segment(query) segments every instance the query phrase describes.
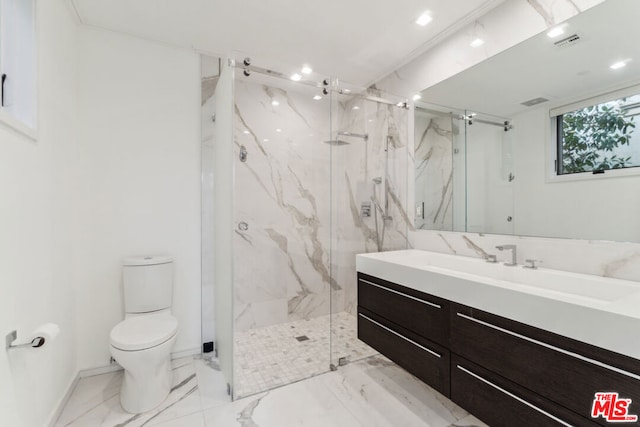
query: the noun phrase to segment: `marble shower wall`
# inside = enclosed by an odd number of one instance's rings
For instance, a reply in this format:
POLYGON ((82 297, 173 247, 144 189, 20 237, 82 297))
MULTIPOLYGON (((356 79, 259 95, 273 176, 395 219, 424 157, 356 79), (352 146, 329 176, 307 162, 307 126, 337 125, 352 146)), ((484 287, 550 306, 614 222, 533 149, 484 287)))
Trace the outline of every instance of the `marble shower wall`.
POLYGON ((233 184, 235 201, 234 272, 234 311, 236 332, 301 319, 308 319, 330 313, 330 290, 338 292, 342 289, 330 275, 330 145, 323 142, 329 140, 329 99, 313 100, 320 93, 319 89, 281 79, 266 77, 256 73, 247 78, 236 72, 234 87, 235 106, 234 129, 234 153, 235 180, 233 184), (246 162, 240 161, 240 152, 246 149, 246 162))
MULTIPOLYGON (((332 107, 333 138, 342 142, 332 145, 331 177, 332 197, 332 273, 341 291, 334 294, 334 312, 343 310, 356 314, 357 288, 355 264, 355 254, 407 248, 408 216, 406 210, 407 202, 408 110, 400 107, 350 95, 335 95, 332 107), (339 136, 338 131, 367 135, 367 140, 354 136, 339 136), (370 217, 362 216, 362 203, 371 205, 370 217), (382 219, 382 213, 375 208, 376 201, 383 211, 387 205, 387 220, 382 219)), ((379 93, 371 93, 376 96, 385 97, 379 93)))

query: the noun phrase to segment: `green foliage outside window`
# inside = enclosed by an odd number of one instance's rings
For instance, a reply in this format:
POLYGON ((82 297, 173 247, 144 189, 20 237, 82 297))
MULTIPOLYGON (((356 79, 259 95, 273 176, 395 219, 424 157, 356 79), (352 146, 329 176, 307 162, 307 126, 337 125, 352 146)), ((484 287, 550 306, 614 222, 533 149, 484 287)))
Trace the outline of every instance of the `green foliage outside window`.
POLYGON ((634 117, 627 117, 619 102, 610 102, 589 107, 562 115, 562 145, 561 149, 562 159, 562 174, 621 168, 627 167, 630 157, 621 157, 616 154, 616 148, 623 146, 628 146, 635 128, 634 117))

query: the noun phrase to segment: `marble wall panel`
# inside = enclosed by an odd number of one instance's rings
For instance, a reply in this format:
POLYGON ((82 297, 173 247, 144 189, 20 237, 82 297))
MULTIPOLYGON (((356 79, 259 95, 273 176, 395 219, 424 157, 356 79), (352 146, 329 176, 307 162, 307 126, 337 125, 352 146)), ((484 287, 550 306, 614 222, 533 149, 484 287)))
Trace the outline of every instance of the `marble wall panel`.
POLYGON ((330 306, 330 289, 340 290, 339 285, 330 277, 330 185, 330 145, 323 142, 329 140, 329 99, 313 100, 319 90, 280 79, 266 78, 255 73, 249 78, 237 74, 235 82, 235 108, 234 141, 236 155, 234 181, 236 232, 234 242, 234 295, 236 331, 329 314, 330 306), (246 162, 240 161, 240 150, 246 150, 246 162))

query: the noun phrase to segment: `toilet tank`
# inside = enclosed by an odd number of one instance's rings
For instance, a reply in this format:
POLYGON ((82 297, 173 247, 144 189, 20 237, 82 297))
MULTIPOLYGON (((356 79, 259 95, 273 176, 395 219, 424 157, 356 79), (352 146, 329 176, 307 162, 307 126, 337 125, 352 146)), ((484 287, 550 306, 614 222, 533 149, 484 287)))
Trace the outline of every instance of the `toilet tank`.
POLYGON ((166 256, 141 256, 124 258, 123 265, 124 299, 125 313, 145 313, 170 308, 172 303, 173 269, 173 258, 166 256))

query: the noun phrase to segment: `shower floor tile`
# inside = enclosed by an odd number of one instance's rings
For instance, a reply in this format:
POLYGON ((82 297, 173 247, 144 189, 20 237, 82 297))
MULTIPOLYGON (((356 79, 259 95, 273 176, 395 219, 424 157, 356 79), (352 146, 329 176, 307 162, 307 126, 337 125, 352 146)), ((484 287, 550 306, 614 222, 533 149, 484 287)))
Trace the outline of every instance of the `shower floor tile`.
POLYGON ((357 338, 357 322, 354 316, 346 312, 305 320, 300 320, 235 333, 235 368, 234 380, 236 398, 244 397, 330 371, 330 364, 337 365, 340 358, 344 358, 348 361, 354 361, 378 353, 357 338))

